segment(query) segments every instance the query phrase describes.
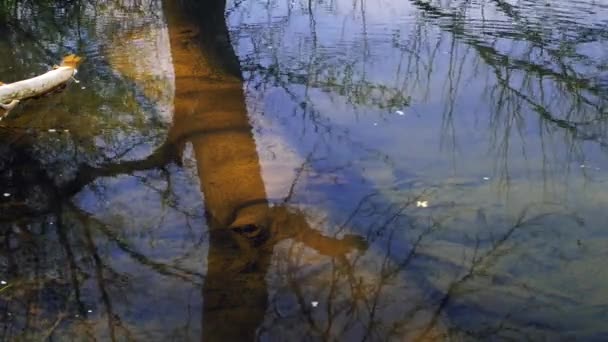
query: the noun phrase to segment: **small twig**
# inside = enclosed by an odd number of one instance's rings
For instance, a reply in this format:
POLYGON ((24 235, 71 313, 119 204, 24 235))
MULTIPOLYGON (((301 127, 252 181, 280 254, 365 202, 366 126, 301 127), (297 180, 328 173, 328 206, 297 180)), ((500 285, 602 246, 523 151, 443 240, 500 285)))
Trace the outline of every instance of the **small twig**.
POLYGON ((0 289, 0 293, 1 293, 5 290, 11 287, 12 285, 13 284, 9 284, 1 288, 0 289))
POLYGON ((0 103, 0 108, 1 108, 5 111, 0 118, 0 120, 1 120, 9 114, 11 110, 15 108, 20 102, 19 100, 12 100, 10 103, 6 104, 4 104, 0 103))
POLYGON ((51 336, 53 333, 61 323, 66 316, 66 314, 64 313, 60 313, 53 325, 48 329, 42 338, 41 341, 48 341, 51 336))

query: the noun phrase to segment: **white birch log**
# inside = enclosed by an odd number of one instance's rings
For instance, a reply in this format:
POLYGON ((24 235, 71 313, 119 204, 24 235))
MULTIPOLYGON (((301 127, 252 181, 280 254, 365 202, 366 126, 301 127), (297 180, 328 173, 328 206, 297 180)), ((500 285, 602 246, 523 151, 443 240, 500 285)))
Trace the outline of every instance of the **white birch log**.
POLYGON ((15 100, 22 100, 42 95, 53 90, 69 81, 74 75, 76 70, 71 67, 62 67, 52 70, 42 75, 29 79, 13 83, 0 86, 0 103, 9 103, 15 100))
POLYGON ((21 101, 32 98, 44 95, 60 87, 70 81, 77 72, 76 68, 80 62, 80 58, 71 54, 65 58, 60 66, 44 74, 29 79, 7 84, 0 84, 0 107, 6 111, 5 115, 21 101))

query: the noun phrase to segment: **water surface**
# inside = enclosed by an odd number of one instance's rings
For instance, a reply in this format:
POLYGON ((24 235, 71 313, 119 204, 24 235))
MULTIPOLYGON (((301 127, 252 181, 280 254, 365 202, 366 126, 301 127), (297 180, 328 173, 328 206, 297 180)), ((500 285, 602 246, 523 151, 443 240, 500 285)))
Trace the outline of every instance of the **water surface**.
POLYGON ((298 1, 217 1, 209 3, 113 0, 102 4, 71 2, 48 5, 12 2, 0 7, 0 80, 6 83, 43 73, 69 52, 85 57, 77 78, 64 92, 23 104, 0 123, 0 232, 0 321, 3 340, 373 340, 399 340, 608 339, 608 278, 605 274, 608 173, 606 121, 608 97, 608 7, 599 1, 298 1))

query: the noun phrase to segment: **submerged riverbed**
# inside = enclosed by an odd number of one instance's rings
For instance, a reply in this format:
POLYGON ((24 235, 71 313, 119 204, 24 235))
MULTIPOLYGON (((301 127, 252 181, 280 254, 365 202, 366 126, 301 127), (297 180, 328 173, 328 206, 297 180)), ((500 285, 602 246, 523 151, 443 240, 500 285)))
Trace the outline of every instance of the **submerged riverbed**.
POLYGON ((75 80, 61 93, 23 103, 0 123, 0 333, 2 340, 281 340, 503 340, 608 339, 608 275, 604 272, 608 238, 608 157, 608 7, 597 1, 368 1, 255 1, 111 1, 102 3, 60 2, 49 4, 12 1, 0 7, 0 81, 7 83, 41 74, 72 52, 85 58, 75 80))

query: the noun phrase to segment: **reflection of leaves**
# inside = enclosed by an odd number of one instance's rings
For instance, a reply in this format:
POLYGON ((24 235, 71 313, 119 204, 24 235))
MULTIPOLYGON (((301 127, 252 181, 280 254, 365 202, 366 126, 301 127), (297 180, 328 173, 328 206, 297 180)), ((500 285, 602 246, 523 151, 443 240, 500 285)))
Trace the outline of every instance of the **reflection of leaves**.
POLYGON ((164 139, 165 125, 159 122, 156 103, 150 101, 132 81, 121 79, 114 75, 95 53, 99 48, 96 37, 116 33, 117 27, 108 19, 111 13, 116 14, 121 13, 119 21, 126 15, 136 19, 157 1, 146 1, 136 4, 120 1, 99 5, 79 1, 63 2, 37 2, 15 1, 3 4, 9 24, 6 35, 0 38, 0 45, 5 42, 19 41, 21 49, 29 52, 20 54, 12 49, 6 49, 10 53, 0 56, 0 66, 9 65, 10 69, 0 69, 0 74, 6 74, 10 77, 23 78, 42 69, 48 68, 47 64, 57 63, 66 50, 59 42, 68 46, 76 46, 84 53, 86 61, 80 68, 78 76, 87 89, 73 85, 64 93, 51 97, 26 103, 20 111, 6 122, 14 129, 23 131, 30 147, 21 152, 30 154, 44 165, 51 179, 65 181, 75 174, 82 164, 94 164, 141 157, 149 152, 164 139), (51 134, 48 129, 69 130, 64 134, 51 134), (93 56, 85 55, 93 51, 93 56), (18 22, 15 15, 19 15, 18 22))
MULTIPOLYGON (((6 1, 0 3, 0 46, 4 52, 0 57, 0 79, 7 81, 24 78, 47 69, 69 51, 85 56, 86 60, 79 70, 80 86, 73 84, 65 92, 42 99, 29 101, 13 116, 3 122, 0 155, 0 178, 12 195, 9 202, 5 198, 0 205, 0 221, 11 223, 0 227, 0 240, 5 248, 1 253, 1 270, 14 287, 1 294, 3 339, 36 338, 52 334, 62 314, 66 311, 71 317, 69 327, 61 335, 79 331, 79 335, 91 340, 95 337, 93 325, 107 320, 107 334, 132 340, 128 325, 121 324, 121 306, 129 303, 123 298, 131 298, 132 275, 121 268, 126 263, 116 261, 112 250, 119 250, 134 264, 143 265, 148 272, 142 274, 155 276, 164 275, 200 284, 200 274, 181 266, 181 259, 167 262, 157 255, 150 256, 140 243, 145 238, 126 240, 111 227, 80 210, 70 203, 74 195, 88 185, 97 203, 103 203, 108 195, 104 182, 93 184, 95 179, 106 174, 94 174, 95 165, 118 164, 147 156, 165 137, 167 127, 157 119, 156 106, 133 82, 117 77, 99 56, 99 36, 114 34, 128 16, 138 16, 136 8, 146 12, 145 3, 161 3, 157 1, 132 2, 114 1, 100 4, 78 1, 6 1), (110 10, 121 14, 114 24, 107 22, 110 10), (92 308, 92 314, 87 310, 99 303, 101 308, 92 308), (123 4, 135 7, 116 9, 123 4)), ((160 168, 174 161, 161 147, 162 152, 151 154, 150 161, 141 165, 143 169, 160 168)), ((190 215, 171 200, 174 189, 167 189, 164 193, 168 215, 190 215)), ((187 258, 188 254, 200 249, 201 240, 179 257, 187 258)), ((154 234, 142 229, 141 234, 154 234)))

